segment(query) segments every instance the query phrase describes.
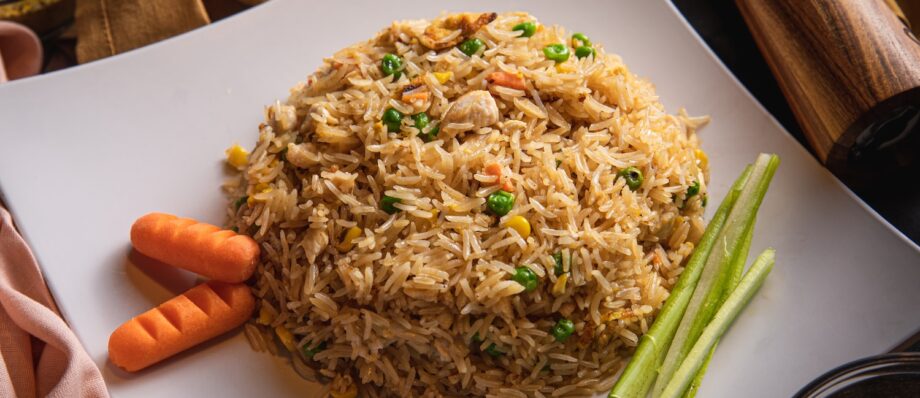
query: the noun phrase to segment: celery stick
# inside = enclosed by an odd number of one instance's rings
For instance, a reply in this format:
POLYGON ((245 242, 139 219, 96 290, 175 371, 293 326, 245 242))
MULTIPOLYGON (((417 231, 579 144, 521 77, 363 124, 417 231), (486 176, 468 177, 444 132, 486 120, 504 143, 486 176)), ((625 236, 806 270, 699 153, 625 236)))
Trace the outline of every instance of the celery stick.
POLYGON ((737 317, 740 312, 748 303, 761 286, 774 265, 775 259, 775 253, 773 249, 767 249, 759 256, 740 282, 737 288, 733 291, 712 320, 705 328, 703 332, 663 391, 661 397, 666 398, 679 397, 689 384, 696 373, 700 368, 708 353, 718 340, 737 317))
POLYGON ((703 266, 743 187, 751 174, 752 166, 747 166, 728 192, 709 223, 678 281, 649 331, 640 338, 640 342, 632 358, 608 396, 612 398, 644 397, 654 379, 656 369, 660 364, 673 336, 702 271, 703 266))
POLYGON ((686 390, 682 396, 682 398, 694 398, 698 391, 709 364, 714 354, 718 341, 716 343, 709 352, 706 358, 701 367, 694 377, 689 386, 686 390))
MULTIPOLYGON (((723 289, 722 302, 726 299, 731 292, 736 288, 742 277, 752 241, 754 227, 756 223, 756 216, 755 220, 749 225, 742 238, 742 243, 731 264, 729 273, 730 277, 727 284, 723 289)), ((683 395, 684 398, 691 398, 695 397, 703 378, 709 363, 713 355, 718 344, 718 340, 710 351, 700 369, 696 374, 689 387, 683 395)))
POLYGON ((706 262, 696 288, 681 320, 660 370, 652 395, 659 396, 698 338, 718 309, 722 301, 724 288, 731 278, 731 267, 734 259, 739 255, 744 235, 751 225, 768 188, 779 162, 779 158, 774 155, 761 154, 755 163, 750 176, 736 202, 721 233, 706 262))
POLYGON ((722 302, 727 299, 728 295, 736 288, 743 275, 753 238, 753 233, 756 222, 756 217, 754 218, 742 238, 741 245, 738 250, 732 264, 729 272, 730 276, 729 280, 722 294, 722 302))

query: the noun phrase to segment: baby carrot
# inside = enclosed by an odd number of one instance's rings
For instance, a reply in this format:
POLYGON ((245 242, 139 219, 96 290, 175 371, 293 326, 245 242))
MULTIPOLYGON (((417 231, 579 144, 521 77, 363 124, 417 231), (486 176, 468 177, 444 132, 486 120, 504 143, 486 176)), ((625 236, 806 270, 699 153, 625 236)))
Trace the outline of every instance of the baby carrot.
POLYGON ((235 283, 244 281, 252 275, 260 252, 259 246, 252 238, 208 224, 198 222, 194 220, 161 213, 150 213, 138 219, 131 228, 131 240, 134 248, 143 254, 171 265, 191 271, 217 281, 235 283))
POLYGON ((113 364, 132 372, 140 370, 241 325, 252 315, 255 303, 249 288, 243 284, 228 284, 212 281, 201 284, 170 300, 124 323, 111 334, 108 346, 109 358, 113 364))

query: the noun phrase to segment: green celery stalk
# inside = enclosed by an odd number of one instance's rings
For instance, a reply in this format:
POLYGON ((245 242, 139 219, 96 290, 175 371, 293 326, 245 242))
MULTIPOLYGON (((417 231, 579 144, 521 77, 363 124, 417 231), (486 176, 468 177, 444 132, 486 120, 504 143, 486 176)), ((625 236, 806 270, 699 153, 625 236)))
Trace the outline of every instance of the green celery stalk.
POLYGON ((729 272, 730 276, 729 280, 722 294, 722 302, 727 299, 728 295, 736 288, 742 278, 752 242, 754 229, 756 222, 756 217, 750 224, 742 237, 741 245, 738 250, 732 264, 729 272))
MULTIPOLYGON (((722 303, 726 300, 729 294, 736 288, 742 277, 752 241, 754 227, 756 223, 756 216, 755 219, 747 228, 742 238, 742 243, 733 259, 730 267, 728 284, 723 288, 722 303)), ((710 362, 718 344, 718 339, 716 343, 710 351, 698 372, 697 372, 690 385, 683 395, 684 398, 691 398, 695 397, 710 362)))
POLYGON ((682 396, 682 398, 694 398, 696 395, 702 382, 704 376, 715 351, 718 341, 717 341, 706 357, 701 367, 694 377, 689 386, 686 390, 682 396))
POLYGON ((779 163, 778 157, 774 155, 760 154, 754 164, 751 175, 738 198, 714 247, 706 262, 699 280, 661 366, 652 395, 658 398, 706 326, 711 320, 723 301, 723 294, 731 278, 732 267, 743 245, 744 236, 753 223, 757 212, 779 163))
POLYGON ((737 288, 733 291, 712 320, 705 328, 699 338, 661 394, 661 398, 677 398, 685 390, 701 367, 706 357, 716 342, 724 333, 762 285, 767 276, 772 269, 775 261, 775 253, 773 249, 767 249, 759 256, 740 282, 737 288))
POLYGON ((635 353, 610 393, 609 398, 621 398, 644 397, 655 378, 655 371, 660 364, 687 305, 702 271, 703 266, 733 207, 751 173, 752 167, 748 165, 728 192, 712 218, 684 270, 649 331, 641 337, 635 353))

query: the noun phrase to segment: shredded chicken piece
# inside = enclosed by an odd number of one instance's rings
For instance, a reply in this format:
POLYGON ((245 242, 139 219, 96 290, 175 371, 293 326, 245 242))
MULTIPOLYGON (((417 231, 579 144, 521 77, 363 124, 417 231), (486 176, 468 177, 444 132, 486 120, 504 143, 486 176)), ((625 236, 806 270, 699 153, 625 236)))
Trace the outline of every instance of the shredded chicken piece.
POLYGON ((472 129, 477 129, 495 124, 500 120, 500 112, 494 99, 489 92, 482 90, 476 90, 467 93, 459 97, 448 109, 442 119, 442 123, 446 126, 450 124, 461 124, 472 123, 472 129))
POLYGON ((425 30, 423 34, 418 38, 421 44, 436 51, 454 46, 462 42, 481 28, 491 22, 498 16, 493 12, 491 13, 466 13, 454 14, 434 20, 425 30))
POLYGON ((301 168, 308 168, 320 163, 321 159, 321 155, 315 144, 309 143, 305 143, 299 144, 289 143, 287 147, 286 160, 295 166, 301 168))
POLYGON ((273 128, 278 132, 283 132, 288 131, 293 128, 297 120, 296 110, 294 106, 283 104, 276 100, 276 103, 266 108, 266 119, 271 121, 273 128))

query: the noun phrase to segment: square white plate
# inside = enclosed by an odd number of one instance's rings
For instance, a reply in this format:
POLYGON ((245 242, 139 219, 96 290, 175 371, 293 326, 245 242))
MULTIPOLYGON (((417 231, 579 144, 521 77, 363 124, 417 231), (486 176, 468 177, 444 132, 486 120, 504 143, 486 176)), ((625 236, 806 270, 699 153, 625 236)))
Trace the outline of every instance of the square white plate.
POLYGON ((704 46, 667 2, 457 1, 452 3, 348 1, 307 2, 274 1, 213 25, 127 54, 41 77, 0 85, 0 188, 38 257, 65 316, 102 370, 115 397, 188 396, 315 396, 318 390, 298 378, 283 361, 251 351, 240 333, 210 343, 134 376, 117 372, 106 361, 107 335, 121 323, 193 285, 194 278, 186 273, 156 274, 130 261, 128 231, 135 218, 150 211, 164 211, 222 224, 225 202, 218 188, 223 180, 223 150, 235 141, 250 147, 256 139, 263 106, 287 97, 287 89, 310 74, 327 54, 371 36, 395 19, 431 18, 443 10, 528 11, 544 22, 583 32, 623 58, 632 70, 654 82, 669 112, 684 106, 693 114, 710 114, 714 120, 701 134, 711 161, 713 198, 721 198, 733 178, 760 152, 778 152, 783 161, 761 211, 753 249, 778 248, 777 266, 765 286, 721 343, 702 387, 702 397, 788 396, 823 371, 849 360, 887 350, 920 327, 920 253, 858 202, 750 97, 704 46))

